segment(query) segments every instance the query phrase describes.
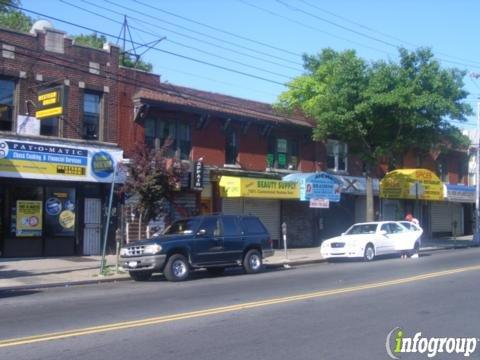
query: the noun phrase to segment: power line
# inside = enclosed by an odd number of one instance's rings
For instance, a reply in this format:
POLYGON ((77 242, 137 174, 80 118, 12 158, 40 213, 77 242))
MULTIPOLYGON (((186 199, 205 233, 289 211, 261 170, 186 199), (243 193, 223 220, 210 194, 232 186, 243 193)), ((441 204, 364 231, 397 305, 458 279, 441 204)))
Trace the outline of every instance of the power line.
MULTIPOLYGON (((202 32, 197 31, 181 25, 173 23, 153 15, 145 13, 140 11, 123 5, 117 4, 113 2, 108 0, 103 0, 106 2, 117 7, 124 9, 130 12, 136 13, 141 15, 170 25, 198 35, 218 41, 223 44, 224 43, 258 54, 262 55, 295 65, 302 66, 303 64, 298 62, 287 59, 265 52, 230 41, 202 32)), ((168 31, 173 32, 181 36, 186 36, 175 31, 163 28, 163 29, 168 31)), ((154 24, 153 26, 159 27, 158 24, 154 24)), ((160 11, 162 10, 154 7, 153 8, 160 11)), ((301 56, 300 54, 296 55, 300 58, 301 56)), ((218 47, 220 45, 212 45, 218 47)), ((204 42, 206 40, 199 40, 204 42)))
MULTIPOLYGON (((277 76, 282 77, 288 80, 292 80, 294 79, 283 74, 252 65, 216 54, 191 46, 172 40, 166 39, 168 41, 176 45, 200 52, 201 53, 207 55, 233 63, 253 69, 267 73, 277 76)), ((121 22, 101 14, 96 13, 87 9, 81 7, 77 5, 72 4, 65 0, 59 0, 68 5, 76 8, 80 10, 102 18, 118 24, 124 24, 121 22)), ((160 37, 160 35, 155 33, 149 32, 139 28, 132 26, 129 27, 143 33, 156 37, 160 37)), ((83 1, 90 4, 96 6, 87 1, 83 1)), ((134 40, 130 39, 130 43, 134 40)))
MULTIPOLYGON (((204 34, 166 21, 157 17, 117 4, 111 4, 131 12, 137 13, 143 16, 151 18, 157 21, 155 24, 136 17, 134 17, 129 14, 129 18, 140 22, 143 26, 147 24, 182 37, 199 42, 234 53, 240 55, 282 67, 297 71, 301 71, 301 68, 289 66, 290 65, 283 64, 250 54, 208 41, 203 40, 197 37, 192 36, 158 25, 158 21, 161 21, 173 26, 182 28, 199 35, 213 39, 220 42, 225 43, 225 41, 219 38, 209 36, 208 34, 204 34)), ((86 0, 82 0, 82 2, 118 15, 124 15, 124 14, 107 7, 96 4, 86 0)), ((248 51, 267 56, 271 58, 276 58, 288 63, 295 64, 301 66, 301 63, 293 62, 283 58, 274 57, 270 54, 258 52, 255 49, 247 48, 248 51)), ((78 5, 74 5, 63 0, 59 0, 71 6, 78 7, 78 5)), ((243 47, 232 43, 235 46, 242 48, 243 47)), ((166 40, 172 42, 172 41, 168 39, 166 40)))
POLYGON ((239 2, 256 9, 269 14, 269 15, 283 19, 300 26, 332 37, 366 48, 383 53, 388 55, 393 56, 393 54, 391 54, 386 51, 373 47, 363 44, 357 42, 347 38, 342 37, 326 31, 322 30, 318 28, 304 23, 270 10, 251 3, 245 0, 237 0, 239 2))
POLYGON ((139 0, 132 0, 145 6, 167 14, 198 25, 235 37, 259 45, 288 54, 296 56, 301 58, 301 54, 296 53, 289 50, 278 47, 256 40, 228 31, 197 21, 174 13, 145 3, 139 0))
MULTIPOLYGON (((224 66, 216 64, 206 61, 198 59, 192 57, 161 49, 151 46, 144 46, 146 45, 135 42, 133 44, 137 45, 141 45, 153 50, 166 54, 212 67, 229 72, 267 82, 285 87, 289 85, 284 83, 266 78, 242 71, 237 70, 224 66)), ((55 17, 14 5, 9 5, 18 10, 24 11, 33 14, 51 19, 57 21, 92 32, 101 34, 111 38, 115 38, 116 36, 112 34, 92 28, 81 25, 55 17)))

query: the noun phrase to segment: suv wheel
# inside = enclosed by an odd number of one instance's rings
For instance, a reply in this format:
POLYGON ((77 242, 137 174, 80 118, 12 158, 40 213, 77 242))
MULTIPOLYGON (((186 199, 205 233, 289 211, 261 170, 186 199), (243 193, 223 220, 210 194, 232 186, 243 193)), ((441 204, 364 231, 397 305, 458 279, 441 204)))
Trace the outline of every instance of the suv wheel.
POLYGON ((260 272, 263 266, 261 253, 257 250, 253 249, 248 251, 244 258, 243 265, 244 268, 247 273, 251 274, 260 272))
POLYGON ((151 278, 152 274, 152 272, 150 271, 133 271, 129 272, 129 274, 132 279, 136 281, 147 281, 151 278))
POLYGON ((176 282, 185 280, 188 278, 190 270, 189 265, 184 255, 178 254, 171 255, 166 264, 164 270, 164 275, 167 280, 176 282))

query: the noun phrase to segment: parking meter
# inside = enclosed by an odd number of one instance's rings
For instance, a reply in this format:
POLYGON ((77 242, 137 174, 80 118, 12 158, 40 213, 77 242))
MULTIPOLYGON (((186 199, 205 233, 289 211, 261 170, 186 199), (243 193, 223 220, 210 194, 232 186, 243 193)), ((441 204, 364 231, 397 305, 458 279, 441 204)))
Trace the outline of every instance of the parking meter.
POLYGON ((283 244, 285 255, 286 260, 288 258, 287 249, 287 225, 284 221, 281 226, 282 230, 283 244))

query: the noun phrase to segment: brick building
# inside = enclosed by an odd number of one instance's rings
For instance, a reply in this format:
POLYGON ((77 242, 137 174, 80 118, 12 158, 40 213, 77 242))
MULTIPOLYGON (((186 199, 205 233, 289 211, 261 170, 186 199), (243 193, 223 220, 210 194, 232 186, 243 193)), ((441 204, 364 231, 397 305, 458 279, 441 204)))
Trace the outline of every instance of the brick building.
POLYGON ((106 203, 109 194, 113 166, 122 156, 122 150, 116 144, 118 125, 118 95, 116 80, 118 70, 118 49, 112 46, 102 50, 98 50, 76 45, 62 32, 55 29, 47 21, 38 21, 29 34, 0 29, 0 240, 1 256, 44 256, 84 254, 99 254, 106 203))

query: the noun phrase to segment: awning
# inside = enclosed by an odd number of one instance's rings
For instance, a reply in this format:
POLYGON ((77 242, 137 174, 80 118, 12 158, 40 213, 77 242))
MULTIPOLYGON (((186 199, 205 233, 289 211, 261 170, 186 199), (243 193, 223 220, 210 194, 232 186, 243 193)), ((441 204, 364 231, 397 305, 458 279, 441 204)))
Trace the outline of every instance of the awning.
POLYGON ((333 176, 327 173, 321 172, 316 173, 295 173, 287 175, 282 178, 285 181, 293 181, 298 183, 300 188, 300 200, 304 201, 308 201, 312 199, 325 199, 334 202, 340 202, 340 194, 341 182, 333 176))
POLYGON ((380 183, 380 197, 387 199, 405 199, 432 200, 443 201, 444 199, 443 185, 439 178, 434 173, 429 170, 423 169, 399 169, 387 173, 380 183))
POLYGON ((452 202, 471 203, 475 203, 475 199, 476 189, 474 186, 459 185, 449 184, 445 184, 445 188, 446 200, 452 202))
POLYGON ((263 198, 268 199, 299 199, 299 187, 298 183, 290 181, 284 181, 268 179, 253 178, 226 176, 221 176, 219 184, 220 188, 220 196, 229 198, 234 197, 263 198))

